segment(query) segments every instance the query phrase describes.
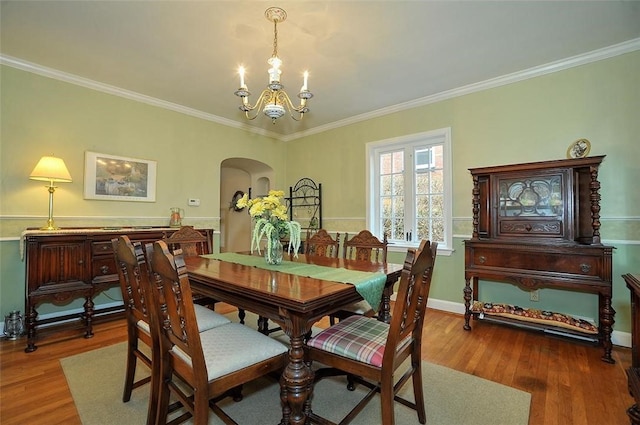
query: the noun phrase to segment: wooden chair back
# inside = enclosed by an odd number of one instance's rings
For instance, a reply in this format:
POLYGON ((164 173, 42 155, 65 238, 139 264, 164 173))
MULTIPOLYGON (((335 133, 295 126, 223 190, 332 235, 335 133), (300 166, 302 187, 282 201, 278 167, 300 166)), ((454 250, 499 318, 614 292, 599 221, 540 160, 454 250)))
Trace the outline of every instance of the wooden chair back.
POLYGON ((392 317, 383 360, 383 369, 387 364, 392 369, 394 364, 398 364, 412 352, 409 351, 405 353, 398 351, 398 347, 402 349, 409 336, 413 341, 413 348, 420 356, 423 325, 437 251, 437 242, 422 241, 417 251, 409 250, 406 257, 398 288, 396 301, 392 313, 392 317), (396 348, 390 351, 388 347, 396 348))
MULTIPOLYGON (((336 369, 349 376, 349 388, 353 388, 352 383, 358 382, 368 387, 371 391, 347 415, 340 423, 349 423, 379 391, 381 398, 381 423, 392 425, 395 423, 393 401, 395 400, 417 411, 419 421, 422 425, 426 422, 421 365, 421 352, 422 330, 437 249, 437 243, 423 240, 417 250, 409 249, 406 256, 400 280, 398 293, 389 327, 381 326, 375 318, 365 317, 349 318, 347 323, 342 322, 322 332, 307 343, 307 358, 311 361, 318 361, 331 369, 319 369, 316 373, 316 379, 337 374, 336 369), (397 392, 411 377, 415 399, 413 403, 398 396, 397 392), (401 377, 396 380, 395 372, 410 357, 411 361, 401 377), (375 340, 386 332, 386 341, 382 344, 375 340), (345 351, 351 353, 345 356, 345 351)), ((312 423, 326 423, 325 419, 311 412, 312 423)))
POLYGON ((343 258, 348 259, 362 260, 365 261, 386 263, 387 259, 387 250, 388 244, 386 234, 384 235, 384 239, 381 241, 368 230, 363 230, 349 239, 349 234, 345 234, 343 253, 343 258))
POLYGON ((279 371, 285 366, 287 358, 287 347, 268 337, 237 323, 228 323, 199 333, 189 280, 183 255, 179 249, 171 253, 163 240, 154 242, 152 256, 153 273, 156 277, 153 285, 155 312, 161 319, 160 341, 161 365, 157 422, 166 423, 171 393, 192 416, 194 425, 204 425, 209 423, 209 414, 212 409, 226 424, 235 423, 216 403, 227 395, 234 395, 236 400, 242 399, 239 391, 244 383, 262 376, 279 371), (247 347, 256 348, 247 358, 247 347), (216 348, 222 346, 228 351, 222 353, 216 348), (207 364, 212 364, 211 370, 207 370, 207 364), (203 351, 203 339, 206 347, 203 351))
POLYGON ((325 229, 319 229, 316 233, 312 235, 308 232, 305 244, 305 255, 310 256, 321 256, 337 258, 339 253, 340 233, 337 233, 335 239, 332 238, 325 229))
POLYGON ((148 282, 148 273, 144 253, 140 243, 132 244, 129 238, 125 235, 118 237, 111 240, 115 258, 123 300, 125 307, 125 315, 130 316, 134 323, 139 320, 149 322, 149 313, 147 303, 148 302, 143 285, 148 282))
POLYGON ((212 241, 208 238, 193 228, 193 226, 182 226, 179 230, 175 232, 167 238, 163 238, 171 253, 177 249, 182 249, 182 254, 186 257, 212 253, 212 241))
POLYGON ((132 244, 130 240, 125 234, 112 240, 112 246, 117 267, 122 295, 125 306, 125 315, 127 323, 127 356, 123 397, 123 402, 129 402, 133 389, 150 382, 151 384, 147 416, 147 424, 155 423, 159 383, 158 379, 160 370, 159 341, 153 332, 158 332, 158 326, 152 296, 149 271, 141 243, 137 242, 132 244), (136 381, 136 368, 138 359, 144 363, 152 371, 151 376, 146 376, 136 381), (139 347, 140 340, 151 349, 151 356, 139 347))
POLYGON ((156 278, 153 286, 155 307, 159 315, 161 352, 166 353, 175 346, 190 357, 193 370, 185 369, 181 373, 186 373, 190 376, 207 376, 207 372, 196 318, 191 289, 182 252, 178 249, 171 253, 167 244, 162 240, 154 243, 151 261, 153 272, 156 278))

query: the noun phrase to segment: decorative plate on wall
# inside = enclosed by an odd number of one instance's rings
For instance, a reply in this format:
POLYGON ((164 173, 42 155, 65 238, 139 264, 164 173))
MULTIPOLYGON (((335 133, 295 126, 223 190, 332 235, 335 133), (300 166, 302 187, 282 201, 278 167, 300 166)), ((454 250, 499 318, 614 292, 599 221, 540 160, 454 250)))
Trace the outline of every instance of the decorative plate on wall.
POLYGON ((586 139, 578 139, 569 146, 567 152, 567 158, 584 158, 589 154, 591 146, 589 141, 586 139))

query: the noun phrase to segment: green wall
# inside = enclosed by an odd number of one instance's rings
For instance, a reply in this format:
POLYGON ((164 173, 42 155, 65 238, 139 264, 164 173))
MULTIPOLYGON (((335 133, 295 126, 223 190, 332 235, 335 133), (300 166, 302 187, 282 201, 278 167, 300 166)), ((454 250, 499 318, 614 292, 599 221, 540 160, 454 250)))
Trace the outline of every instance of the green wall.
MULTIPOLYGON (((464 283, 464 239, 471 236, 471 197, 472 183, 468 168, 565 158, 568 145, 578 138, 588 138, 592 145, 590 155, 607 155, 599 173, 602 189, 601 232, 604 242, 615 246, 613 304, 617 312, 614 330, 630 333, 629 295, 620 274, 640 271, 640 192, 636 189, 640 178, 640 140, 640 52, 635 52, 555 73, 423 106, 314 135, 290 143, 288 147, 290 161, 287 176, 307 175, 322 183, 326 227, 338 230, 349 229, 353 223, 364 225, 366 204, 365 143, 446 127, 452 128, 454 245, 455 251, 451 257, 439 257, 430 299, 461 303, 464 283)), ((541 290, 539 303, 530 302, 528 293, 510 285, 483 281, 479 290, 482 299, 550 309, 590 318, 597 317, 597 296, 565 291, 541 290)))
MULTIPOLYGON (((57 225, 166 224, 170 205, 186 208, 186 224, 205 225, 219 229, 219 189, 220 161, 233 157, 252 158, 269 164, 276 172, 277 187, 288 187, 304 176, 323 184, 323 226, 332 231, 356 231, 365 226, 365 143, 446 127, 452 128, 453 179, 454 253, 439 257, 430 299, 457 306, 462 302, 464 266, 463 240, 471 235, 471 179, 467 168, 565 158, 567 146, 579 137, 591 140, 591 155, 607 155, 600 170, 602 205, 602 235, 604 242, 615 246, 613 307, 617 310, 615 332, 630 333, 629 295, 620 274, 640 271, 640 191, 636 190, 640 177, 640 144, 636 135, 640 134, 640 51, 570 69, 376 118, 284 143, 200 119, 31 74, 8 67, 1 68, 0 233, 0 313, 4 316, 12 309, 24 310, 24 264, 19 258, 18 237, 24 227, 42 225, 48 203, 43 185, 26 178, 41 155, 53 153, 66 161, 75 182, 61 185, 57 192, 55 209, 57 225), (158 195, 155 203, 89 201, 82 198, 84 158, 84 150, 158 161, 158 195), (185 206, 188 197, 200 197, 202 205, 198 208, 185 206)), ((481 288, 482 298, 556 310, 584 317, 598 317, 596 296, 542 289, 539 303, 530 303, 528 293, 510 285, 483 281, 481 288)), ((391 252, 390 261, 402 261, 403 252, 391 252)))

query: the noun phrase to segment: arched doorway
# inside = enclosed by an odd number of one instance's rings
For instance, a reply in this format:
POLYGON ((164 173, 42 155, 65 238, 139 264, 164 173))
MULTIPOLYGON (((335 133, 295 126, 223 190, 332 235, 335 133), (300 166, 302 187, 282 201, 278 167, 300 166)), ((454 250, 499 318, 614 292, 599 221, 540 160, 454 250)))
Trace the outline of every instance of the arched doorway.
POLYGON ((251 219, 246 210, 238 211, 234 208, 233 201, 238 192, 247 193, 251 187, 251 197, 266 195, 271 188, 271 183, 274 178, 274 170, 268 165, 256 160, 245 158, 228 158, 221 162, 220 181, 220 233, 220 252, 228 252, 249 251, 251 239, 251 219))

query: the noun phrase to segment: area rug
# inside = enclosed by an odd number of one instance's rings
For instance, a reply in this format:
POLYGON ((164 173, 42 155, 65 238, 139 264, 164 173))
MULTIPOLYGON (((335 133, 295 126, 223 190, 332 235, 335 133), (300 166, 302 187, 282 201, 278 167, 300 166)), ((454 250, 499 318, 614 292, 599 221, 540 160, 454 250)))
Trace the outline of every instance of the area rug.
MULTIPOLYGON (((428 425, 528 425, 531 394, 441 366, 423 362, 423 379, 428 425)), ((148 384, 134 390, 130 402, 122 403, 126 348, 125 342, 62 359, 60 361, 83 425, 145 424, 149 391, 148 384)), ((244 425, 273 425, 279 423, 281 416, 279 397, 279 384, 273 380, 265 378, 246 385, 243 391, 244 399, 237 403, 230 400, 221 403, 221 407, 238 423, 244 425)), ((347 391, 345 377, 336 377, 323 380, 316 386, 313 398, 313 411, 333 421, 341 419, 361 398, 365 390, 359 387, 353 392, 347 391)), ((352 423, 363 425, 380 424, 380 398, 376 396, 352 423)), ((418 424, 417 414, 412 410, 395 402, 396 425, 418 424)), ((413 401, 411 385, 409 381, 404 387, 403 396, 413 401)), ((209 424, 222 424, 221 420, 211 412, 209 424)), ((139 365, 138 374, 148 374, 149 370, 143 365, 139 365)))

